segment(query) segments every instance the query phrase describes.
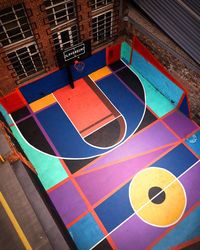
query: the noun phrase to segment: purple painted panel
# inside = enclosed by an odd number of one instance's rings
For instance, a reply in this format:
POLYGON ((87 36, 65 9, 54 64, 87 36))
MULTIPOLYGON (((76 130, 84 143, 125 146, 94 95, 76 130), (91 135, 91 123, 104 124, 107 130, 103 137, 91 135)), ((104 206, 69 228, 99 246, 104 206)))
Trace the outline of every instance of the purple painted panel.
MULTIPOLYGON (((144 222, 135 214, 118 228, 110 234, 119 250, 130 249, 146 249, 152 242, 154 240, 167 229, 165 228, 161 228, 152 226, 144 222)), ((182 176, 179 179, 183 185, 185 189, 187 197, 187 203, 186 212, 193 205, 200 200, 200 183, 199 179, 200 173, 200 162, 196 163, 191 169, 182 176)))
POLYGON ((164 120, 167 124, 176 134, 182 138, 184 138, 198 128, 198 127, 194 122, 184 115, 179 111, 175 111, 177 112, 174 112, 168 116, 164 118, 164 120))
POLYGON ((179 179, 183 185, 185 189, 187 198, 187 205, 186 210, 190 208, 193 204, 199 201, 200 201, 200 162, 199 162, 195 165, 179 179))
POLYGON ((83 200, 80 195, 71 181, 67 181, 67 182, 52 191, 48 194, 53 203, 62 219, 65 224, 67 224, 74 220, 74 219, 82 213, 87 210, 87 208, 83 200))
POLYGON ((103 156, 96 161, 91 165, 84 169, 83 172, 89 170, 89 169, 93 169, 106 164, 112 162, 131 156, 151 150, 155 148, 163 146, 167 144, 176 142, 178 139, 160 122, 158 122, 146 129, 142 132, 130 139, 116 149, 104 156, 103 156))
POLYGON ((152 226, 143 222, 137 215, 133 215, 133 216, 118 228, 111 234, 111 236, 115 243, 118 249, 119 250, 130 249, 134 249, 143 250, 156 238, 167 229, 165 228, 161 228, 152 226))
POLYGON ((132 159, 127 160, 123 162, 106 167, 99 170, 96 170, 87 174, 84 174, 80 176, 76 177, 76 180, 80 186, 90 202, 93 204, 113 190, 127 181, 132 177, 139 171, 144 168, 153 161, 154 161, 171 147, 166 147, 166 148, 158 150, 154 152, 132 159))

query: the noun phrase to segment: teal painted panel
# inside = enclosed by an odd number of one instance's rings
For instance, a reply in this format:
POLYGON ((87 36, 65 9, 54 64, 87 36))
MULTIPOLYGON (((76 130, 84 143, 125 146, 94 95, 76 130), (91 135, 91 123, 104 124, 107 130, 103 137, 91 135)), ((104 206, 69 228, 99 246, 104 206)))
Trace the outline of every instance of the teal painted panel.
POLYGON ((9 115, 2 105, 0 103, 0 111, 4 117, 5 119, 9 126, 10 125, 13 123, 9 115))
POLYGON ((71 227, 69 229, 70 234, 72 238, 76 244, 79 250, 88 250, 91 248, 103 238, 104 236, 99 227, 95 221, 91 214, 88 214, 82 218, 75 224, 71 227))
POLYGON ((166 98, 157 90, 136 70, 134 69, 132 65, 129 67, 137 74, 143 85, 145 91, 146 101, 146 105, 159 117, 161 117, 165 115, 174 109, 175 109, 175 106, 166 98))
POLYGON ((21 135, 15 126, 11 126, 11 129, 15 137, 19 143, 28 158, 35 168, 38 174, 38 176, 42 184, 46 190, 52 187, 63 180, 67 178, 68 176, 65 170, 59 160, 59 159, 43 153, 35 149, 27 143, 23 137, 21 135))
POLYGON ((170 249, 173 247, 193 239, 200 236, 200 219, 199 221, 200 215, 200 206, 199 206, 183 220, 173 229, 160 241, 151 249, 156 250, 161 250, 170 249))
POLYGON ((131 63, 130 62, 131 53, 132 49, 131 49, 130 45, 127 44, 129 43, 123 42, 121 46, 121 59, 127 64, 131 63))
POLYGON ((198 155, 200 156, 200 130, 197 132, 192 136, 185 141, 190 148, 198 155))
POLYGON ((155 89, 156 89, 162 94, 171 102, 175 105, 177 106, 184 92, 175 84, 151 64, 143 57, 137 52, 133 50, 133 56, 132 65, 147 81, 153 85, 155 89))

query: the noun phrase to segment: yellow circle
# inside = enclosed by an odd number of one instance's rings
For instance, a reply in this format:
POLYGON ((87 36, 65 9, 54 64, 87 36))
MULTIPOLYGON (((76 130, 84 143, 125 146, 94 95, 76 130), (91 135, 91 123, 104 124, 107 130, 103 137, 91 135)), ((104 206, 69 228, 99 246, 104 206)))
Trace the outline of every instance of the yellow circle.
MULTIPOLYGON (((171 173, 165 169, 154 167, 150 167, 139 172, 135 175, 130 184, 129 191, 129 196, 130 202, 135 213, 144 221, 149 224, 160 227, 166 227, 171 225, 175 223, 180 219, 184 212, 186 205, 186 196, 185 191, 182 185, 178 179, 171 173), (165 194, 165 199, 159 204, 154 204, 154 197, 150 199, 149 196, 149 190, 154 187, 160 187, 165 194)), ((158 197, 160 193, 156 195, 158 197)))

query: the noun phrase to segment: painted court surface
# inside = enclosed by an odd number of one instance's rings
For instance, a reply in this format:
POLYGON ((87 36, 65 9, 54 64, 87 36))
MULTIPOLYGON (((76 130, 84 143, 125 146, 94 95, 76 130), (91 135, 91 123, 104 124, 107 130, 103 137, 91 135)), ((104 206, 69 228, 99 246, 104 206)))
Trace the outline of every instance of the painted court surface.
POLYGON ((68 85, 64 86, 41 98, 31 101, 27 100, 26 106, 6 117, 15 136, 29 159, 33 163, 39 178, 76 245, 78 249, 112 249, 129 250, 181 248, 191 242, 198 240, 200 236, 200 136, 200 128, 184 114, 184 91, 171 81, 145 59, 137 50, 132 53, 134 60, 128 61, 127 53, 130 49, 125 43, 122 48, 121 59, 109 65, 105 65, 91 73, 75 81, 75 88, 71 89, 68 85), (161 80, 166 87, 162 92, 161 88, 161 80))

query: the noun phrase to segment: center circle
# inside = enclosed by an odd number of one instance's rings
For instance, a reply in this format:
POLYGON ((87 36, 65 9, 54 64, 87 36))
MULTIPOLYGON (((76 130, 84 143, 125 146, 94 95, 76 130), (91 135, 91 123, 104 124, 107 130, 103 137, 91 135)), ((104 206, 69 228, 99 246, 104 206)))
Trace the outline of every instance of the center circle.
POLYGON ((162 188, 156 186, 151 188, 150 188, 148 192, 148 196, 152 203, 153 202, 155 204, 159 204, 163 203, 166 197, 166 195, 164 191, 163 192, 162 188))

